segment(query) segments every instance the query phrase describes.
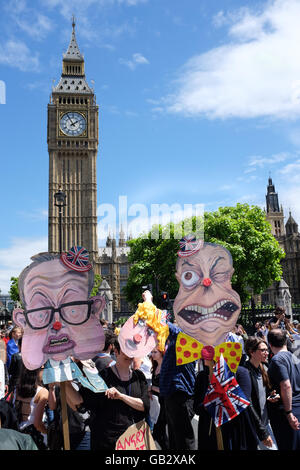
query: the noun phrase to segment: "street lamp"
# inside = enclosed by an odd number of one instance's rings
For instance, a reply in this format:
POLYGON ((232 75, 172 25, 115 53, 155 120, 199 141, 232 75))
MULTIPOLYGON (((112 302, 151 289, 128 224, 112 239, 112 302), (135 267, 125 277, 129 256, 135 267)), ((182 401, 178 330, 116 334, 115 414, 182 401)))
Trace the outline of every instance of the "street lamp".
POLYGON ((54 205, 59 208, 59 252, 62 253, 62 210, 66 205, 66 194, 65 194, 60 187, 58 192, 54 194, 54 198, 55 202, 54 205))

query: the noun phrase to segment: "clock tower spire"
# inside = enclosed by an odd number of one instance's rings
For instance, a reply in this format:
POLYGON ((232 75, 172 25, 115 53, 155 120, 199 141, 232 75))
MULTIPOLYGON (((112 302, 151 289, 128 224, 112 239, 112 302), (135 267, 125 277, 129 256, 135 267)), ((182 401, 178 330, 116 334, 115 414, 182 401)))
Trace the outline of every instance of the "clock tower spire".
POLYGON ((61 76, 57 85, 52 87, 52 91, 48 108, 48 129, 47 138, 49 158, 49 205, 48 236, 48 252, 53 253, 59 253, 59 222, 57 209, 54 205, 54 194, 60 189, 65 192, 67 204, 62 215, 62 250, 67 251, 74 245, 84 246, 90 253, 91 261, 96 262, 98 257, 97 226, 97 194, 96 169, 98 146, 98 108, 93 89, 88 85, 85 75, 85 67, 84 57, 79 49, 75 32, 75 19, 73 15, 71 39, 67 50, 63 55, 61 76))

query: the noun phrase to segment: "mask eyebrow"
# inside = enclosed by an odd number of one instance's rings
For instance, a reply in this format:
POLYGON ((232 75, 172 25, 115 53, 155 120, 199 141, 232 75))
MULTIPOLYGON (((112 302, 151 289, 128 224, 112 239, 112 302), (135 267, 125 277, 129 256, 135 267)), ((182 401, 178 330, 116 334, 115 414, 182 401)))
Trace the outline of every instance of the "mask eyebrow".
POLYGON ((183 267, 185 264, 186 264, 190 266, 194 266, 194 265, 190 263, 186 260, 184 260, 182 264, 183 267))
POLYGON ((213 270, 219 261, 224 259, 225 261, 225 257, 219 256, 221 257, 218 257, 216 261, 214 263, 210 269, 213 270))
POLYGON ((30 299, 30 303, 31 302, 33 298, 37 295, 38 295, 47 299, 48 300, 49 300, 47 296, 42 292, 38 290, 36 290, 33 294, 30 299))

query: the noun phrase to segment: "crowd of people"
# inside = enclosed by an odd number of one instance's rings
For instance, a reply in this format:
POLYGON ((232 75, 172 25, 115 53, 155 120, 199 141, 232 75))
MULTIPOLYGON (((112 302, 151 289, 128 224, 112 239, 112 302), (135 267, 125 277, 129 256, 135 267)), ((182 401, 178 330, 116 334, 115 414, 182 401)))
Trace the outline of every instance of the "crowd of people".
MULTIPOLYGON (((203 359, 180 366, 176 365, 176 339, 180 329, 176 323, 169 323, 169 335, 164 351, 154 348, 148 356, 143 358, 131 358, 122 352, 118 339, 119 329, 101 320, 105 335, 105 345, 102 351, 88 361, 75 361, 81 370, 85 366, 97 371, 108 387, 104 393, 96 393, 85 387, 76 380, 65 382, 70 442, 70 450, 114 450, 117 440, 131 424, 145 420, 149 425, 158 449, 165 451, 188 450, 216 450, 220 448, 220 440, 213 420, 203 403, 210 381, 210 369, 207 362, 203 359)), ((283 308, 277 307, 271 319, 255 324, 255 333, 250 336, 240 324, 228 335, 228 341, 239 341, 242 345, 243 355, 235 377, 250 404, 238 416, 221 426, 222 448, 226 450, 300 450, 300 323, 288 321, 283 308)), ((37 370, 27 370, 22 361, 22 328, 11 325, 1 331, 0 366, 0 449, 19 448, 46 450, 64 450, 64 445, 61 407, 60 382, 43 384, 43 366, 37 370)))

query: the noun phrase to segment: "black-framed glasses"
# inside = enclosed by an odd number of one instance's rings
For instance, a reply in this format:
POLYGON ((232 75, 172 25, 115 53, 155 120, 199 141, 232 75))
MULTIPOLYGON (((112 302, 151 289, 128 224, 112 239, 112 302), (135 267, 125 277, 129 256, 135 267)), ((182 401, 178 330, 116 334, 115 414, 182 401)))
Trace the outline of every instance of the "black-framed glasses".
POLYGON ((50 325, 53 320, 55 312, 58 312, 60 316, 64 321, 66 323, 72 325, 80 325, 86 322, 89 318, 91 314, 91 307, 93 303, 93 300, 89 300, 85 301, 75 301, 67 303, 62 304, 56 308, 52 306, 42 307, 34 309, 28 310, 24 310, 25 317, 28 324, 32 329, 37 330, 46 328, 50 325))

